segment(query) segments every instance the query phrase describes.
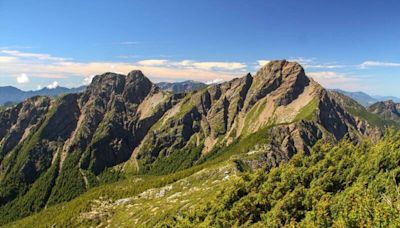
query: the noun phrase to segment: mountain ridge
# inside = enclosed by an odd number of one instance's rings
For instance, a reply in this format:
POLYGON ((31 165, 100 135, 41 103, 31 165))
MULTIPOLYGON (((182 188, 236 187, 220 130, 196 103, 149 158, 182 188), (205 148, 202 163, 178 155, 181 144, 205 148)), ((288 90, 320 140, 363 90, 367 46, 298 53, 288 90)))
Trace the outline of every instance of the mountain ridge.
POLYGON ((8 103, 16 103, 21 102, 26 99, 36 96, 53 96, 51 97, 57 96, 62 94, 75 93, 83 92, 85 90, 86 86, 82 86, 74 88, 58 87, 51 89, 50 89, 46 87, 39 90, 36 90, 24 91, 12 86, 2 86, 4 87, 0 87, 0 106, 5 104, 8 103))
POLYGON ((319 84, 307 77, 302 67, 297 63, 281 60, 271 62, 264 66, 253 76, 249 73, 243 77, 183 94, 173 94, 162 90, 136 69, 125 76, 109 72, 95 77, 84 93, 64 95, 55 99, 44 97, 34 97, 0 113, 0 199, 2 222, 10 221, 48 206, 71 200, 86 191, 123 174, 168 174, 189 168, 225 153, 246 153, 258 147, 261 153, 254 164, 275 166, 301 151, 308 153, 318 140, 336 141, 346 139, 357 142, 365 136, 380 137, 383 129, 369 124, 366 120, 355 118, 319 84), (238 151, 228 151, 237 147, 238 151))

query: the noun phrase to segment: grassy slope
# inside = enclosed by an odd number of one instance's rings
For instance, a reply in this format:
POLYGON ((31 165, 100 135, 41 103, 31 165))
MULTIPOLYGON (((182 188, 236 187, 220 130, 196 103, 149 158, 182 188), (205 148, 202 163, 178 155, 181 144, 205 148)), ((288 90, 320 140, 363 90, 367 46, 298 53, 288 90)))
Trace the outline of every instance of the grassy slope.
POLYGON ((228 186, 215 200, 204 206, 200 205, 192 210, 176 214, 159 226, 170 227, 229 227, 236 226, 251 227, 394 227, 398 227, 400 223, 400 169, 398 165, 400 160, 400 133, 392 131, 382 140, 375 144, 366 141, 357 146, 347 142, 342 142, 336 146, 325 144, 317 144, 309 157, 301 153, 294 156, 288 163, 284 163, 268 172, 261 171, 250 175, 245 175, 232 186, 228 186))
MULTIPOLYGON (((116 200, 134 196, 149 189, 162 187, 183 179, 188 177, 188 180, 196 180, 198 176, 203 176, 202 172, 214 174, 209 178, 197 181, 193 181, 185 188, 200 188, 199 186, 209 185, 210 181, 221 180, 222 170, 231 169, 236 165, 235 161, 237 156, 245 154, 250 151, 255 145, 269 142, 266 133, 266 129, 263 129, 222 149, 217 149, 206 157, 203 158, 201 163, 190 168, 166 175, 156 176, 152 176, 148 175, 128 177, 123 181, 94 188, 67 203, 62 203, 51 207, 37 214, 18 221, 13 224, 7 224, 7 227, 23 227, 50 226, 54 224, 61 226, 94 225, 100 221, 93 219, 89 219, 89 222, 84 220, 79 219, 79 214, 91 211, 94 203, 99 200, 102 202, 115 202, 116 200)), ((192 195, 206 196, 211 194, 218 188, 216 184, 215 188, 209 188, 210 192, 204 191, 195 191, 192 195)), ((171 204, 168 210, 170 211, 180 207, 180 205, 171 204)), ((124 210, 117 208, 113 213, 119 210, 123 210, 120 216, 124 217, 124 210)), ((181 190, 174 188, 173 194, 181 190)), ((135 214, 142 219, 145 218, 140 214, 135 214)), ((154 205, 161 205, 163 201, 160 201, 154 205)), ((149 205, 151 204, 142 201, 143 204, 149 205)), ((118 223, 118 217, 113 222, 118 223)), ((141 209, 141 213, 146 213, 141 209)), ((169 213, 164 213, 165 216, 169 213)))
MULTIPOLYGON (((190 168, 166 175, 158 176, 137 176, 129 177, 125 180, 115 183, 101 186, 92 189, 75 199, 69 202, 56 205, 45 210, 37 214, 16 222, 13 226, 19 227, 40 226, 49 226, 55 223, 62 226, 88 225, 102 221, 102 219, 88 219, 89 223, 85 224, 86 220, 79 219, 79 214, 91 211, 96 206, 94 202, 98 202, 98 206, 103 204, 109 206, 117 200, 120 199, 134 196, 149 189, 162 187, 175 182, 184 178, 192 179, 198 171, 208 172, 226 165, 226 161, 233 157, 233 159, 241 154, 243 155, 252 150, 256 145, 268 143, 269 139, 267 133, 268 128, 274 126, 269 126, 244 138, 236 141, 227 147, 218 147, 200 160, 198 164, 190 168)), ((296 120, 309 119, 313 117, 317 104, 314 100, 304 107, 296 118, 296 120)), ((200 181, 199 183, 193 182, 189 187, 200 187, 197 185, 208 185, 208 182, 200 181)), ((215 189, 210 188, 211 192, 203 191, 195 193, 206 196, 214 192, 215 189)), ((175 210, 183 205, 176 205, 168 210, 175 210)), ((232 159, 228 165, 237 165, 232 159)), ((219 180, 217 175, 209 180, 219 180)), ((121 209, 116 208, 113 213, 121 209)), ((124 213, 122 208, 121 219, 124 213)), ((118 222, 118 215, 115 221, 112 222, 118 222)), ((159 201, 160 206, 163 201, 159 201)), ((148 203, 142 202, 144 204, 149 205, 148 203)), ((177 189, 172 192, 177 192, 177 189)), ((144 213, 142 209, 141 213, 144 213)))

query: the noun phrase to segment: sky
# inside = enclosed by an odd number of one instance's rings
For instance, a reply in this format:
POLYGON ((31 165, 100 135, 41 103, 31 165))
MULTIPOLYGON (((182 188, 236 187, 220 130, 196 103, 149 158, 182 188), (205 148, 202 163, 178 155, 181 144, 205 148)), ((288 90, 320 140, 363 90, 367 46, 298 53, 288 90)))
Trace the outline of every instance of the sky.
POLYGON ((204 0, 200 1, 166 0, 127 1, 119 0, 73 0, 65 1, 43 0, 0 0, 0 86, 12 85, 24 90, 33 90, 45 87, 53 88, 57 86, 75 87, 89 83, 94 75, 111 71, 125 74, 134 69, 139 69, 154 82, 192 80, 207 82, 219 82, 242 76, 249 72, 254 73, 262 65, 271 60, 282 59, 299 62, 305 68, 306 74, 328 88, 338 88, 351 91, 362 91, 375 95, 385 95, 400 96, 400 0, 375 1, 369 0, 338 1, 296 0, 247 1, 243 0, 204 0))

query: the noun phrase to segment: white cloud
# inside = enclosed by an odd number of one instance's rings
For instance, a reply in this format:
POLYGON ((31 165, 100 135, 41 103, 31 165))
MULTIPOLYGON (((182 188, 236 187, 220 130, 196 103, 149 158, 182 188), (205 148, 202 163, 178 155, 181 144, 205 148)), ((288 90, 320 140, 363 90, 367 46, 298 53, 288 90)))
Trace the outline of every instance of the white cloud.
POLYGON ((168 62, 168 60, 160 59, 150 59, 148 60, 144 60, 136 62, 140 65, 147 66, 159 66, 166 65, 168 62))
POLYGON ((269 63, 271 61, 269 60, 257 60, 258 66, 261 67, 269 63))
POLYGON ((43 87, 41 85, 37 85, 36 90, 41 90, 43 87))
POLYGON ((365 61, 359 65, 360 68, 365 69, 371 67, 400 67, 400 63, 394 62, 390 62, 374 61, 365 61))
POLYGON ((95 76, 96 75, 91 75, 86 77, 85 77, 83 81, 84 86, 85 85, 89 85, 92 81, 95 76))
POLYGON ((119 42, 120 45, 135 45, 139 43, 140 42, 132 41, 122 41, 124 42, 119 42))
POLYGON ((71 60, 73 59, 67 58, 55 57, 48 54, 31 53, 27 52, 22 52, 15 50, 1 50, 0 53, 6 54, 11 56, 23 58, 31 58, 41 60, 60 61, 64 61, 71 60))
POLYGON ((17 82, 20 84, 28 83, 30 80, 28 76, 26 75, 28 74, 23 73, 21 74, 20 75, 16 77, 17 82))
POLYGON ((229 80, 236 77, 241 76, 246 69, 246 64, 235 62, 214 62, 186 60, 179 61, 175 61, 163 59, 149 59, 131 63, 127 62, 80 62, 69 59, 58 57, 54 57, 48 54, 28 53, 12 50, 0 50, 1 53, 9 57, 15 58, 15 60, 6 64, 0 64, 0 72, 15 77, 25 72, 29 72, 29 77, 35 77, 51 79, 60 79, 72 77, 88 77, 106 72, 121 72, 126 74, 133 70, 137 69, 142 70, 145 75, 152 79, 167 81, 172 81, 177 80, 188 79, 200 81, 210 81, 216 78, 220 78, 224 80, 229 80))
POLYGON ((224 79, 218 78, 217 79, 211 80, 204 82, 208 85, 215 84, 219 84, 225 81, 224 79))
POLYGON ((48 89, 54 89, 58 87, 59 85, 60 84, 56 81, 54 81, 54 82, 46 86, 48 89))
POLYGON ((288 59, 288 61, 296 62, 300 64, 306 69, 330 69, 341 68, 345 67, 344 65, 328 63, 324 63, 322 64, 317 62, 316 58, 315 58, 296 57, 288 59))
POLYGON ((205 70, 209 71, 216 70, 225 70, 229 71, 238 70, 243 70, 248 66, 244 64, 239 62, 227 62, 205 61, 196 61, 190 60, 174 61, 162 59, 149 59, 147 60, 142 60, 137 62, 137 64, 144 66, 161 66, 175 68, 180 68, 205 70))
POLYGON ((16 58, 15 57, 5 56, 0 56, 0 63, 6 63, 11 62, 16 60, 16 58))
POLYGON ((200 69, 209 70, 215 69, 226 70, 242 70, 246 68, 247 67, 245 64, 237 62, 192 62, 191 65, 196 68, 200 69))
POLYGON ((311 77, 323 86, 323 87, 328 88, 338 88, 346 90, 358 90, 365 89, 365 87, 362 83, 359 78, 352 76, 331 71, 324 71, 320 72, 308 72, 307 75, 311 77))

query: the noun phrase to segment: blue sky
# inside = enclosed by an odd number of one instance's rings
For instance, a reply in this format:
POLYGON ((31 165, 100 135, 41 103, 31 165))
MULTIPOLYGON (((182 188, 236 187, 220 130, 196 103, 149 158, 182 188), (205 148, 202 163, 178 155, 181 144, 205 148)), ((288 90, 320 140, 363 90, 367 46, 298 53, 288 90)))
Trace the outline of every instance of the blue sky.
POLYGON ((155 1, 100 1, 0 0, 0 86, 11 85, 24 89, 36 89, 40 87, 60 85, 70 87, 78 86, 88 82, 93 75, 109 71, 126 73, 134 69, 140 69, 154 81, 178 81, 188 79, 203 81, 219 81, 241 76, 248 72, 254 72, 261 64, 273 59, 286 59, 301 62, 308 74, 326 87, 357 91, 361 90, 372 94, 400 96, 400 13, 400 2, 395 0, 379 1, 277 1, 240 1, 236 0, 184 1, 163 0, 155 1))

